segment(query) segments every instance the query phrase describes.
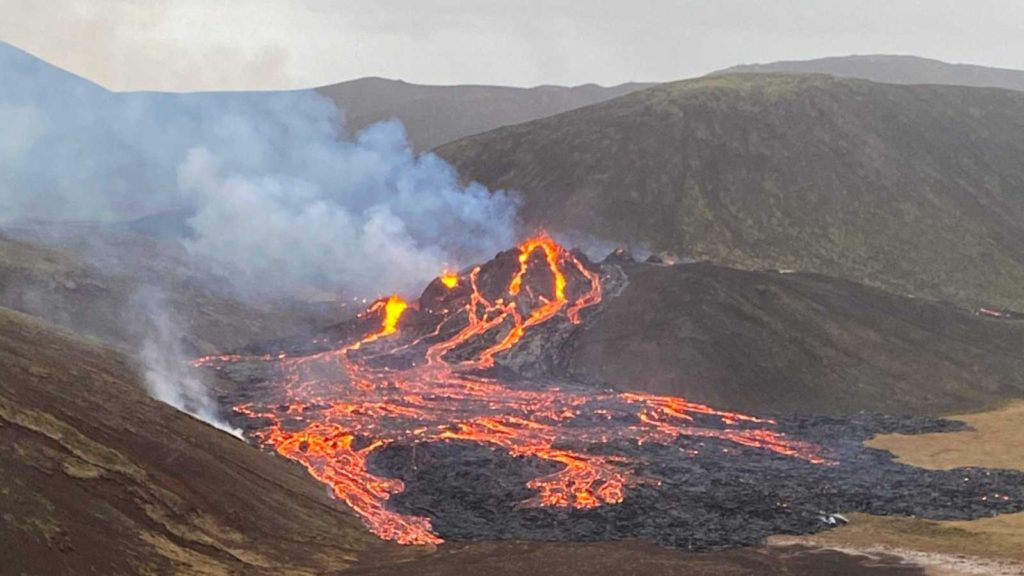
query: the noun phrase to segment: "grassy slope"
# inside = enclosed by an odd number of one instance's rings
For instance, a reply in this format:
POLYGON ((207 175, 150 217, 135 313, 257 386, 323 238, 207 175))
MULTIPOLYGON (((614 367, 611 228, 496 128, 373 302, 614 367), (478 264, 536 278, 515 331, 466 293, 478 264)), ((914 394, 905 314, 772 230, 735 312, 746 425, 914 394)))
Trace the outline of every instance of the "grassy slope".
POLYGON ((1024 443, 1019 442, 1020 432, 1024 427, 1024 402, 1017 402, 989 412, 958 415, 952 417, 970 424, 973 430, 961 432, 954 435, 930 434, 913 436, 891 435, 877 438, 868 444, 873 447, 889 450, 899 455, 901 461, 917 466, 935 469, 948 469, 965 466, 973 466, 1024 470, 1024 443))
POLYGON ((820 76, 754 75, 717 76, 658 86, 587 108, 461 140, 437 150, 466 176, 495 188, 520 189, 526 198, 523 215, 529 225, 587 232, 621 243, 638 243, 744 268, 792 268, 838 276, 902 292, 975 304, 1024 308, 1024 163, 1024 93, 993 89, 934 86, 899 86, 820 76))
POLYGON ((352 515, 299 467, 273 457, 147 397, 135 382, 133 369, 121 354, 24 315, 0 308, 0 478, 0 572, 7 574, 302 574, 342 568, 366 557, 392 550, 372 537, 352 515))
POLYGON ((678 395, 717 406, 756 412, 789 412, 854 413, 860 410, 933 414, 984 408, 1024 393, 1024 322, 986 318, 949 304, 898 296, 882 290, 819 275, 740 271, 703 263, 669 267, 641 264, 625 266, 630 282, 620 295, 607 300, 602 311, 586 322, 569 343, 568 371, 577 379, 618 388, 678 395))

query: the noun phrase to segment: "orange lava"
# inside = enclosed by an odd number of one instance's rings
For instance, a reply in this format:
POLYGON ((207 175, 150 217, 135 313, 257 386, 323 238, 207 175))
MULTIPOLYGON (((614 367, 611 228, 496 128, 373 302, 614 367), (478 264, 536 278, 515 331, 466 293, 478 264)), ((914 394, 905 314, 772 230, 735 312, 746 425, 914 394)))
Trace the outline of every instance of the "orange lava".
POLYGON ((447 289, 452 289, 458 286, 459 282, 459 278, 457 273, 449 271, 445 271, 440 277, 441 282, 447 289))
POLYGON ((387 300, 382 299, 376 302, 367 310, 367 314, 383 312, 383 316, 380 329, 349 346, 342 348, 342 352, 357 350, 364 345, 375 341, 386 336, 396 333, 398 329, 398 323, 402 315, 409 306, 399 295, 391 295, 387 300))
POLYGON ((243 361, 273 361, 281 369, 280 401, 239 406, 235 409, 263 426, 253 434, 263 444, 300 463, 360 515, 369 528, 379 537, 407 544, 441 543, 428 518, 398 514, 388 507, 388 498, 404 490, 402 481, 372 474, 367 463, 372 453, 394 442, 467 441, 498 447, 515 456, 529 456, 560 464, 560 470, 527 483, 536 495, 521 505, 588 508, 622 502, 630 486, 655 480, 636 476, 632 459, 588 448, 613 442, 675 444, 680 438, 725 440, 740 446, 766 450, 816 463, 828 463, 811 445, 791 440, 773 429, 773 421, 715 409, 678 398, 541 385, 526 388, 509 384, 485 375, 502 354, 512 350, 536 326, 556 320, 578 324, 583 310, 602 301, 600 276, 548 237, 540 235, 519 245, 518 267, 502 296, 491 301, 479 287, 481 267, 455 279, 449 289, 464 284, 468 289, 459 309, 453 309, 434 332, 417 340, 401 337, 401 318, 409 306, 396 296, 374 303, 366 313, 381 317, 380 329, 357 342, 327 352, 301 357, 209 357, 196 364, 215 365, 243 361), (396 353, 422 349, 420 360, 396 369, 378 361, 396 353), (543 273, 550 275, 550 294, 531 294, 525 278, 543 273), (449 356, 474 343, 479 349, 469 357, 454 361, 449 356), (577 280, 570 292, 569 275, 577 280))
POLYGON ((393 295, 388 298, 384 305, 385 311, 384 319, 380 336, 385 336, 393 334, 397 331, 398 323, 401 317, 408 305, 402 298, 397 295, 393 295))

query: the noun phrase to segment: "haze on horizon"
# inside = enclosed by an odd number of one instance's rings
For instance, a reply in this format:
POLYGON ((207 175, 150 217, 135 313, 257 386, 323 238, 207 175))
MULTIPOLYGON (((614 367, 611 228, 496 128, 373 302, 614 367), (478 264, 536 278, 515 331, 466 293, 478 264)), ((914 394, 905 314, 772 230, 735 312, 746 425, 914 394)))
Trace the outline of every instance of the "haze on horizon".
POLYGON ((632 81, 666 81, 696 76, 737 64, 855 54, 911 54, 954 62, 1024 69, 1024 4, 1013 0, 776 0, 770 3, 751 0, 596 0, 589 2, 562 0, 499 1, 413 0, 337 2, 333 0, 179 0, 159 3, 143 0, 0 0, 0 39, 112 89, 177 91, 302 88, 369 76, 380 76, 427 84, 573 85, 592 82, 609 85, 632 81))

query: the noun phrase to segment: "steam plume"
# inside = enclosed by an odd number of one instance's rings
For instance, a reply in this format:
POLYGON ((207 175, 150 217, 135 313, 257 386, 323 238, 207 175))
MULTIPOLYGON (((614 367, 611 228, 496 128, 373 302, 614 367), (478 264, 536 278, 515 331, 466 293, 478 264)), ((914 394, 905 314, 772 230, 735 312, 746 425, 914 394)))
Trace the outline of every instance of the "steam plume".
MULTIPOLYGON (((186 215, 181 240, 195 260, 211 266, 249 295, 282 295, 308 285, 367 296, 417 287, 444 269, 487 257, 515 242, 516 198, 503 193, 492 193, 477 184, 461 185, 453 168, 433 155, 414 156, 398 121, 371 126, 352 140, 344 134, 340 115, 331 102, 314 92, 190 94, 112 93, 0 42, 0 225, 35 220, 117 222, 158 215, 186 215)), ((153 396, 225 429, 205 386, 188 369, 182 350, 180 328, 158 299, 143 293, 138 297, 148 322, 139 339, 145 379, 153 396)))
POLYGON ((146 388, 152 397, 200 419, 222 430, 241 438, 242 432, 228 424, 220 415, 217 406, 199 372, 192 370, 183 351, 181 341, 181 327, 164 302, 159 289, 152 287, 145 287, 136 293, 132 303, 137 309, 144 324, 135 328, 140 332, 141 345, 139 356, 144 365, 143 375, 146 388))
POLYGON ((419 285, 446 265, 456 265, 489 256, 514 242, 517 202, 505 193, 491 193, 479 185, 461 186, 453 169, 434 155, 414 156, 397 121, 372 126, 353 139, 347 139, 333 103, 315 92, 182 94, 112 93, 61 71, 5 45, 0 47, 0 178, 0 222, 26 219, 120 221, 183 208, 191 211, 189 249, 196 256, 219 267, 242 288, 273 292, 287 291, 299 284, 312 284, 372 295, 419 285))

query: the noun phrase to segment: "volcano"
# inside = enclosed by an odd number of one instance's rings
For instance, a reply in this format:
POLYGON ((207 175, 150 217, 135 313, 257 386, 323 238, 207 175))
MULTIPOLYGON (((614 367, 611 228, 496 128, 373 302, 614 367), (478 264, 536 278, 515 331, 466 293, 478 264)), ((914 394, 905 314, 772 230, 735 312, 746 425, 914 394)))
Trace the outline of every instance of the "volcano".
POLYGON ((472 268, 441 273, 415 301, 395 295, 378 300, 356 319, 311 337, 262 344, 233 354, 200 358, 194 362, 238 383, 227 399, 234 421, 254 442, 298 462, 356 512, 375 535, 404 544, 433 544, 448 540, 506 539, 589 540, 643 538, 671 547, 703 550, 756 543, 772 533, 812 533, 843 522, 839 510, 963 519, 1024 510, 1024 473, 981 469, 928 471, 896 463, 888 452, 865 448, 861 442, 877 433, 940 432, 961 429, 963 424, 933 418, 860 415, 850 417, 750 415, 673 397, 596 388, 566 376, 562 369, 574 334, 597 319, 630 283, 631 258, 620 250, 597 264, 541 235, 472 268))

